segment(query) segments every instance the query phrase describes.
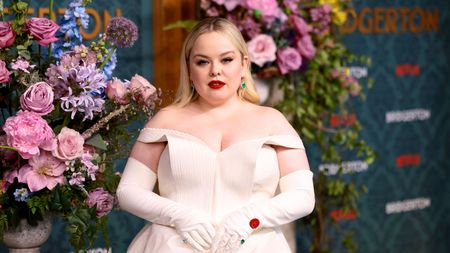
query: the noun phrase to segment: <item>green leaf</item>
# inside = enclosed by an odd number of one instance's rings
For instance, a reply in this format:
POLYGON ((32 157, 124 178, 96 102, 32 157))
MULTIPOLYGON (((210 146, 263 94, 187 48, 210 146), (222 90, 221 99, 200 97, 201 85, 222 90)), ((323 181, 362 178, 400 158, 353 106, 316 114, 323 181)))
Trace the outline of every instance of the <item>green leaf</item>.
POLYGON ((199 22, 196 20, 182 20, 172 23, 169 24, 164 27, 163 30, 164 31, 170 30, 178 28, 182 28, 187 30, 189 31, 199 22))
POLYGON ((107 146, 106 143, 101 136, 102 135, 96 134, 94 136, 89 139, 85 142, 87 144, 105 151, 107 150, 107 146))

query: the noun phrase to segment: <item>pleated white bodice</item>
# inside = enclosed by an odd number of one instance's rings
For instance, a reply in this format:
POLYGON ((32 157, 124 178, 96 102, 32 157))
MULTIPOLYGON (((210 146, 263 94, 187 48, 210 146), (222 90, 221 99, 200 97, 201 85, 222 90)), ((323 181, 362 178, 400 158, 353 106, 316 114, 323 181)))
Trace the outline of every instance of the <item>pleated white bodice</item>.
MULTIPOLYGON (((144 143, 161 142, 168 142, 161 155, 157 171, 157 176, 159 184, 159 192, 161 196, 185 205, 203 210, 210 218, 214 226, 218 226, 229 213, 251 202, 261 199, 272 198, 275 194, 280 176, 276 152, 271 145, 276 145, 291 148, 304 149, 302 141, 298 136, 290 135, 274 135, 246 140, 235 143, 219 152, 214 151, 202 140, 190 134, 172 129, 152 128, 143 128, 137 140, 144 143)), ((135 253, 146 252, 195 252, 183 243, 174 229, 155 224, 145 226, 129 248, 144 246, 145 250, 135 253)), ((263 229, 257 233, 253 233, 239 251, 239 253, 248 252, 276 252, 290 252, 287 243, 279 229, 263 229)))

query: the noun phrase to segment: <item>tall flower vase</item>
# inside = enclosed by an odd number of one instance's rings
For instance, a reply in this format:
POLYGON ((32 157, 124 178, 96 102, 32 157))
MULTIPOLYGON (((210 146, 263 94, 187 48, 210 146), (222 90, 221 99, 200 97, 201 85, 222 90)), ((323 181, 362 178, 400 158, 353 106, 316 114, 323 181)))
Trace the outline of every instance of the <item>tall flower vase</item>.
POLYGON ((40 253, 40 247, 46 242, 49 237, 51 233, 52 227, 52 215, 46 215, 43 221, 39 222, 37 226, 33 226, 29 225, 25 219, 21 219, 19 226, 16 228, 12 228, 4 232, 3 239, 4 244, 8 247, 10 253, 40 253))

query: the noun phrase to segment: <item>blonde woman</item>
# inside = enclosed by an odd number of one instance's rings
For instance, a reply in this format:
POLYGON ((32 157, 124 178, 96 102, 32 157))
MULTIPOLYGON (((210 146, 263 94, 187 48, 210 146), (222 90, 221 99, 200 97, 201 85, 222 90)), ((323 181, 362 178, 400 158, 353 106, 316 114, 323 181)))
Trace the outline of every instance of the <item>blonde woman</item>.
POLYGON ((135 143, 125 168, 118 190, 119 203, 124 210, 149 221, 129 246, 128 252, 139 253, 227 252, 256 253, 291 252, 279 226, 307 215, 313 211, 315 201, 312 177, 304 147, 299 136, 283 115, 275 109, 258 105, 258 98, 250 72, 250 61, 245 42, 237 28, 228 20, 220 18, 209 18, 199 22, 185 40, 180 61, 181 75, 178 93, 173 104, 161 110, 148 122, 135 143), (159 184, 159 195, 152 191, 157 180, 159 184), (275 195, 278 186, 281 192, 275 195))

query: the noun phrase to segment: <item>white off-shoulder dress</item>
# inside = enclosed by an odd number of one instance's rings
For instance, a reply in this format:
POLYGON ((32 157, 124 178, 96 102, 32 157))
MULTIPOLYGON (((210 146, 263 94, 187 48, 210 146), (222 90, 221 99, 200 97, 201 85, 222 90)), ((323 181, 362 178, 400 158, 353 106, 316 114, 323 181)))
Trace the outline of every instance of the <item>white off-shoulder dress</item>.
MULTIPOLYGON (((166 148, 162 151, 158 167, 158 177, 160 195, 184 205, 202 210, 208 215, 216 228, 230 212, 257 200, 272 198, 275 194, 280 176, 276 152, 272 146, 276 145, 290 148, 305 149, 299 136, 289 135, 276 135, 246 140, 234 144, 219 152, 212 150, 204 141, 190 134, 171 129, 153 128, 143 128, 137 140, 144 143, 161 142, 167 142, 166 148)), ((157 224, 148 223, 136 236, 128 248, 128 252, 135 253, 184 253, 199 252, 184 243, 174 228, 157 224)), ((289 246, 280 229, 281 228, 264 228, 255 230, 241 247, 238 253, 286 253, 291 252, 289 246)))

